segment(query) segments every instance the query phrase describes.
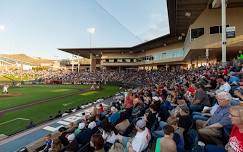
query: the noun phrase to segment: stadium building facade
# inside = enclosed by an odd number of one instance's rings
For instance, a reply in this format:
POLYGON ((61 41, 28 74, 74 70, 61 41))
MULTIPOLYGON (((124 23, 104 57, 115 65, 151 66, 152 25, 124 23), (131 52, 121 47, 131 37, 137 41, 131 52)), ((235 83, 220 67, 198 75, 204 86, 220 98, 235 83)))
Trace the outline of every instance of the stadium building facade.
MULTIPOLYGON (((162 67, 166 68, 185 67, 196 67, 210 63, 216 63, 221 61, 221 37, 222 33, 221 18, 221 1, 217 0, 193 0, 187 1, 183 0, 167 0, 168 13, 170 28, 170 34, 149 41, 132 47, 108 48, 60 48, 59 50, 67 52, 90 59, 90 70, 94 72, 97 68, 100 69, 155 69, 162 67)), ((243 14, 243 0, 230 0, 227 2, 226 17, 227 53, 227 60, 231 60, 237 57, 242 49, 243 51, 243 22, 241 14, 243 14)))

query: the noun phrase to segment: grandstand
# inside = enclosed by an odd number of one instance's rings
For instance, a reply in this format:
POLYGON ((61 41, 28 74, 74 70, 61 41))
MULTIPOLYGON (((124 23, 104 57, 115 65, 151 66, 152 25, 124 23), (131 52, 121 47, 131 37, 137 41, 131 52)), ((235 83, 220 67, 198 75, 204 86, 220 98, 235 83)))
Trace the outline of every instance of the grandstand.
MULTIPOLYGON (((216 5, 218 2, 210 0, 182 1, 178 0, 167 0, 168 14, 169 18, 170 34, 130 47, 106 48, 59 48, 59 50, 67 52, 90 59, 90 67, 91 71, 98 69, 156 69, 162 67, 196 67, 210 63, 218 63, 221 59, 221 9, 216 5)), ((242 4, 242 0, 227 0, 227 25, 228 30, 235 29, 230 33, 234 33, 227 40, 227 60, 231 60, 239 55, 239 51, 243 49, 243 23, 241 20, 241 16, 237 15, 243 13, 242 4)))
MULTIPOLYGON (((227 0, 227 60, 227 64, 221 63, 221 37, 222 33, 221 18, 221 0, 167 0, 167 4, 170 28, 170 34, 130 47, 102 48, 59 48, 59 50, 83 57, 82 61, 78 58, 71 61, 64 60, 59 63, 67 66, 69 70, 51 71, 41 71, 39 75, 42 85, 27 86, 18 92, 22 95, 31 92, 26 96, 20 96, 13 101, 2 98, 12 104, 3 104, 3 110, 0 106, 0 128, 4 129, 0 141, 0 152, 22 151, 54 151, 89 152, 213 152, 243 152, 243 64, 241 59, 243 46, 243 22, 239 14, 243 14, 243 0, 227 0), (17 130, 16 128, 26 125, 25 121, 30 123, 25 131, 17 130), (16 125, 5 125, 12 123, 16 125), (17 131, 21 132, 13 135, 17 131)), ((3 64, 10 64, 14 60, 20 60, 11 55, 12 60, 8 57, 2 57, 3 64)), ((31 64, 38 63, 33 59, 28 60, 23 55, 20 62, 31 64)), ((13 92, 17 92, 19 88, 14 88, 13 92)))

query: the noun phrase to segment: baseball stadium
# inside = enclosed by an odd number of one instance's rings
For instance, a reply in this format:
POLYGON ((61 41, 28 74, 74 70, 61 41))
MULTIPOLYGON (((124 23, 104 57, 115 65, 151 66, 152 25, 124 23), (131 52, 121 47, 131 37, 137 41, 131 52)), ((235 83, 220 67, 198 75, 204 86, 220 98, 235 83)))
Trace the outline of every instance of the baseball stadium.
MULTIPOLYGON (((92 35, 97 30, 93 28, 88 28, 90 47, 81 47, 59 44, 55 44, 57 52, 70 54, 72 59, 51 59, 31 57, 22 53, 10 54, 0 54, 0 110, 0 152, 216 152, 243 152, 243 22, 242 18, 243 12, 243 0, 164 0, 167 14, 169 33, 160 36, 143 42, 130 45, 97 47, 92 46, 92 35)), ((103 8, 97 0, 98 8, 109 15, 118 22, 114 15, 103 8)), ((0 32, 6 29, 0 25, 0 32)), ((69 35, 63 35, 74 41, 69 35)), ((70 19, 67 24, 73 24, 70 19)), ((21 27, 26 31, 31 29, 21 27)), ((60 22, 58 17, 56 24, 60 22)), ((112 7, 117 5, 107 5, 112 7)), ((105 38, 107 33, 103 33, 105 38)), ((23 34, 23 39, 27 38, 23 34)))

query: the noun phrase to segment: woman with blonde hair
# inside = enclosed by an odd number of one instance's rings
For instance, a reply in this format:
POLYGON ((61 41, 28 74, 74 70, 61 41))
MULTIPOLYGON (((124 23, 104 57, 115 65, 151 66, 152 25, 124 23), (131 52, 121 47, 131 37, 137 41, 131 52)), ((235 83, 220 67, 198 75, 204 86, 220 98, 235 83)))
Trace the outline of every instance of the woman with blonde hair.
POLYGON ((110 149, 109 152, 124 152, 124 148, 122 144, 118 142, 115 142, 110 149))

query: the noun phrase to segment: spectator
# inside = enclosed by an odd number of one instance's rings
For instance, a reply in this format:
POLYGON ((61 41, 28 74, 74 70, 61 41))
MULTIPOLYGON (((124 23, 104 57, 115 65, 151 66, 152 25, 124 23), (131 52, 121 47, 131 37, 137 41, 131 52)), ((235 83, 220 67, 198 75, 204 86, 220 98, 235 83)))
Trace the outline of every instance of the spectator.
POLYGON ((120 117, 120 113, 118 111, 116 107, 112 106, 111 109, 111 114, 109 118, 109 122, 114 125, 116 124, 120 117))
POLYGON ((42 151, 44 152, 48 152, 52 150, 53 144, 53 140, 51 138, 51 134, 49 134, 45 136, 45 146, 43 150, 42 151))
POLYGON ((73 134, 69 134, 67 138, 70 144, 69 145, 65 147, 66 151, 75 152, 79 149, 79 146, 77 140, 75 139, 75 135, 73 134))
POLYGON ((189 109, 186 105, 181 105, 183 106, 178 106, 180 107, 180 111, 178 117, 178 127, 183 128, 186 132, 190 127, 191 129, 192 124, 192 120, 190 115, 188 114, 190 114, 189 109))
POLYGON ((117 137, 116 136, 117 131, 116 130, 109 122, 107 119, 104 119, 102 125, 102 136, 104 140, 104 145, 105 145, 104 147, 105 151, 108 151, 112 145, 116 142, 117 137))
POLYGON ((207 120, 212 116, 219 106, 218 103, 216 103, 211 107, 204 107, 203 111, 201 113, 199 112, 193 112, 192 115, 194 121, 198 120, 202 120, 206 121, 207 120))
POLYGON ((192 102, 191 103, 190 107, 191 111, 195 112, 194 111, 200 112, 201 111, 202 111, 204 106, 210 106, 210 104, 208 96, 204 90, 203 89, 203 85, 199 84, 194 85, 196 86, 196 91, 195 96, 192 102))
POLYGON ((97 110, 96 106, 93 106, 93 109, 91 113, 91 117, 95 117, 98 113, 98 108, 97 110))
POLYGON ((217 78, 217 82, 220 86, 218 90, 220 91, 229 92, 231 89, 231 87, 228 82, 227 83, 222 75, 217 78))
POLYGON ((230 115, 233 126, 230 136, 229 143, 228 141, 227 147, 229 152, 236 152, 238 151, 243 152, 243 107, 241 106, 235 106, 230 109, 230 115))
POLYGON ((85 122, 81 122, 80 124, 79 122, 78 128, 76 128, 74 132, 75 136, 76 136, 84 129, 86 125, 85 122))
POLYGON ((207 145, 205 149, 206 149, 206 152, 215 152, 213 151, 222 152, 226 152, 226 150, 229 152, 243 152, 243 117, 243 107, 241 106, 232 106, 230 110, 230 115, 233 126, 232 130, 231 131, 229 141, 226 145, 225 147, 221 147, 213 145, 207 145))
POLYGON ((223 138, 222 128, 231 126, 231 122, 229 116, 229 112, 231 96, 230 95, 228 92, 219 92, 216 97, 218 101, 219 105, 219 106, 212 116, 208 121, 197 120, 196 123, 199 134, 203 141, 209 143, 215 143, 218 145, 223 145, 222 137, 223 138))
POLYGON ((149 142, 151 138, 150 132, 149 131, 147 127, 146 129, 146 123, 144 119, 139 119, 136 123, 135 127, 137 131, 137 132, 134 138, 125 137, 121 136, 118 136, 119 141, 121 142, 126 150, 126 151, 131 152, 141 152, 147 148, 149 144, 149 142))
POLYGON ((157 105, 154 104, 150 105, 149 109, 150 109, 149 113, 144 115, 146 123, 146 127, 152 129, 152 127, 156 127, 154 126, 157 118, 156 117, 157 113, 156 110, 156 106, 157 105))
POLYGON ((104 108, 102 102, 100 105, 99 103, 99 107, 98 110, 100 114, 104 113, 104 108))
POLYGON ((97 130, 98 132, 98 129, 96 125, 96 123, 97 122, 93 121, 89 123, 88 128, 91 129, 92 133, 92 134, 96 133, 97 130))
POLYGON ((60 152, 62 147, 62 144, 60 140, 58 139, 60 138, 55 138, 54 137, 53 142, 52 152, 60 152))
POLYGON ((95 150, 95 152, 104 152, 104 141, 101 135, 99 134, 95 134, 93 135, 92 136, 90 142, 90 146, 94 148, 95 150))
POLYGON ((229 75, 229 81, 228 79, 229 84, 235 83, 239 83, 240 81, 239 77, 235 76, 234 73, 235 72, 230 72, 229 75))
POLYGON ((158 140, 156 144, 156 152, 177 152, 176 145, 176 144, 173 139, 174 130, 175 129, 171 126, 168 125, 164 127, 164 132, 165 134, 163 138, 159 139, 158 140), (161 146, 157 146, 158 143, 161 146))
POLYGON ((126 110, 126 112, 128 115, 129 116, 130 116, 132 111, 133 105, 133 97, 132 92, 130 89, 129 91, 126 97, 125 96, 124 106, 126 110))
POLYGON ((173 116, 169 117, 167 121, 169 123, 167 124, 173 127, 175 132, 174 132, 173 136, 173 140, 175 141, 177 149, 177 152, 183 152, 184 150, 184 141, 183 134, 185 129, 180 127, 178 127, 178 121, 176 117, 173 116))
POLYGON ((65 131, 68 130, 64 127, 61 127, 61 129, 60 127, 58 131, 62 134, 59 136, 59 139, 61 142, 63 146, 67 146, 69 143, 68 138, 67 140, 68 133, 65 131))
POLYGON ((118 142, 117 142, 113 144, 109 151, 110 152, 124 152, 124 148, 122 144, 118 142))
POLYGON ((66 132, 71 133, 72 133, 76 130, 77 126, 78 125, 73 122, 71 122, 68 127, 68 128, 66 132))
POLYGON ((240 86, 234 91, 234 95, 240 99, 242 102, 243 100, 243 82, 240 82, 240 86))
POLYGON ((142 115, 144 111, 143 112, 144 108, 144 105, 138 97, 138 95, 136 95, 133 101, 133 106, 134 104, 132 111, 132 118, 133 120, 136 119, 142 115))
POLYGON ((89 142, 92 135, 92 130, 89 128, 85 128, 86 123, 85 125, 85 123, 80 123, 79 126, 79 128, 83 128, 79 130, 81 131, 76 135, 75 135, 77 140, 79 144, 84 145, 88 143, 89 142))

